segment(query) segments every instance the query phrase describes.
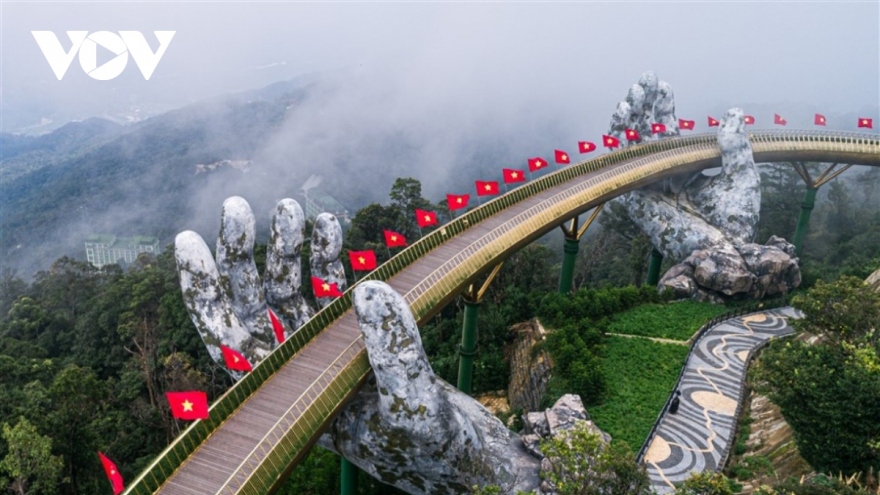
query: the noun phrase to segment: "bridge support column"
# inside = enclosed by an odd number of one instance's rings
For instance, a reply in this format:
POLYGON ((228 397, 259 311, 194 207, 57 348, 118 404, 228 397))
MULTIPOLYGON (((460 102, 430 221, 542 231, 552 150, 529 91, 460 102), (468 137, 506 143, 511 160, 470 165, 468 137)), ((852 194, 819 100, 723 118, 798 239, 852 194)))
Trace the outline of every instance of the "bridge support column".
POLYGON ((660 272, 663 259, 663 255, 656 248, 652 248, 648 270, 647 279, 647 285, 654 286, 658 285, 660 277, 660 272))
POLYGON ((596 218, 603 207, 604 202, 595 208, 583 226, 578 227, 578 216, 573 217, 568 226, 564 224, 560 226, 565 236, 563 251, 563 259, 558 288, 559 293, 566 294, 572 291, 574 273, 577 257, 579 250, 579 241, 586 231, 596 218))
POLYGON ((476 354, 477 340, 477 319, 479 302, 466 297, 462 331, 462 340, 459 349, 460 359, 457 386, 463 393, 470 394, 472 390, 473 366, 474 358, 476 354))
POLYGON ((813 210, 818 189, 850 168, 852 164, 845 164, 838 168, 839 163, 834 163, 827 167, 819 176, 814 179, 805 164, 798 162, 791 162, 791 165, 804 181, 806 188, 805 194, 792 242, 796 249, 797 255, 801 256, 803 249, 803 243, 807 230, 810 217, 813 210))
POLYGON ((578 240, 566 237, 564 243, 563 252, 564 250, 563 259, 558 288, 560 293, 565 294, 569 293, 572 289, 574 272, 577 256, 579 249, 579 244, 578 240))
POLYGON ((812 187, 807 187, 793 238, 793 243, 799 257, 802 253, 803 241, 806 233, 818 190, 818 188, 812 187))
POLYGON ((358 468, 352 463, 343 457, 341 459, 341 474, 340 495, 357 495, 358 487, 358 468))

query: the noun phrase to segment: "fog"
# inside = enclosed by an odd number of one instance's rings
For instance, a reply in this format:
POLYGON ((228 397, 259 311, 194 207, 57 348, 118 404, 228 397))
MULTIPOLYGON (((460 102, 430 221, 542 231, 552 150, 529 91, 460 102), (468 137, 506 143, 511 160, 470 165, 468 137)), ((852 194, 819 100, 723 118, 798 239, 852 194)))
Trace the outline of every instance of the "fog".
POLYGON ((112 2, 2 2, 0 8, 0 130, 17 131, 44 123, 104 115, 120 120, 144 117, 213 97, 307 75, 314 82, 305 101, 291 109, 284 124, 262 149, 247 157, 263 167, 228 184, 214 184, 192 200, 199 217, 218 214, 222 196, 234 190, 251 200, 273 203, 282 189, 295 190, 314 171, 330 177, 335 191, 345 191, 359 203, 384 199, 394 177, 411 175, 423 181, 427 198, 437 201, 447 192, 462 192, 475 179, 498 179, 482 171, 507 166, 525 167, 527 156, 549 156, 555 147, 575 151, 576 140, 599 140, 618 101, 645 70, 653 70, 675 90, 677 116, 697 120, 698 131, 705 131, 706 114, 720 118, 730 106, 741 106, 758 118, 758 128, 771 127, 773 112, 785 113, 790 128, 812 128, 812 111, 840 117, 838 126, 829 117, 829 128, 853 129, 856 116, 880 118, 880 4, 876 2, 759 2, 357 3, 243 2, 112 2), (158 45, 152 30, 177 31, 151 78, 146 81, 130 59, 124 73, 109 82, 90 79, 75 59, 62 80, 57 80, 30 31, 53 30, 66 50, 71 45, 63 31, 142 30, 154 51, 158 45))

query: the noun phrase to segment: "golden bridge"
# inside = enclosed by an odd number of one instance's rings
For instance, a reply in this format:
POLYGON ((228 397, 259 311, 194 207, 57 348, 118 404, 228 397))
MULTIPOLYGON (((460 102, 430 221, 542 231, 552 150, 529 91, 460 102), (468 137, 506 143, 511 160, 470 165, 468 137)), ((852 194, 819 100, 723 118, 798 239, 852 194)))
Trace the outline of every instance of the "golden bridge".
MULTIPOLYGON (((194 422, 127 487, 126 494, 264 494, 279 486, 331 422, 337 412, 357 393, 371 371, 352 305, 352 289, 327 306, 212 405, 209 419, 194 422)), ((517 250, 578 215, 621 194, 683 172, 694 172, 722 165, 715 133, 673 138, 632 146, 559 170, 509 192, 445 224, 390 259, 361 280, 384 280, 405 297, 420 324, 426 321, 482 275, 517 250)), ((793 162, 801 173, 803 161, 880 166, 880 135, 847 132, 786 130, 749 132, 755 162, 793 162)))

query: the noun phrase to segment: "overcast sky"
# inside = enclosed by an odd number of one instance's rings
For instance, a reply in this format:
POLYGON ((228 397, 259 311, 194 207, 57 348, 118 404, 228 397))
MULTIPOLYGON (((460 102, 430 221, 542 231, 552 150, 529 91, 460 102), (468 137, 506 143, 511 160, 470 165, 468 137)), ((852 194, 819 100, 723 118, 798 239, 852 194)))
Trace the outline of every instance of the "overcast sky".
POLYGON ((406 107, 424 116, 458 107, 485 115, 511 116, 510 109, 538 110, 564 118, 601 110, 604 120, 644 70, 652 69, 675 88, 678 114, 686 117, 745 104, 808 103, 830 112, 875 111, 880 99, 880 16, 879 2, 729 2, 403 3, 185 2, 2 2, 2 107, 8 121, 22 114, 90 115, 113 111, 121 107, 164 108, 178 106, 221 93, 257 87, 307 73, 333 71, 356 74, 358 80, 405 96, 406 107), (177 31, 150 80, 146 82, 131 59, 125 71, 112 81, 97 81, 86 75, 75 58, 62 81, 56 79, 30 31, 55 31, 66 50, 71 45, 63 31, 142 31, 154 50, 158 45, 152 30, 177 31))

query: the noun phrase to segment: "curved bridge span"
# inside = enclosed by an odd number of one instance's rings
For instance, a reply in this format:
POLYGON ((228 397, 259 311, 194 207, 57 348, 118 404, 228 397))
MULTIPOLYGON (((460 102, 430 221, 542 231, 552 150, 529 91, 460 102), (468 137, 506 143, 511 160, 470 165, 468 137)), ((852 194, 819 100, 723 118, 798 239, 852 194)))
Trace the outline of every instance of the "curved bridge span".
MULTIPOLYGON (((326 307, 211 406, 209 419, 193 422, 128 488, 125 494, 261 494, 276 488, 315 442, 339 410, 355 395, 371 371, 352 305, 351 289, 326 307)), ((572 217, 621 194, 681 172, 694 172, 722 164, 715 133, 673 138, 633 146, 555 171, 497 198, 433 231, 370 273, 364 280, 384 280, 404 296, 420 325, 433 316, 483 272, 572 217)), ((880 166, 880 136, 845 132, 813 131, 758 131, 749 133, 756 162, 789 161, 831 162, 880 166)))

